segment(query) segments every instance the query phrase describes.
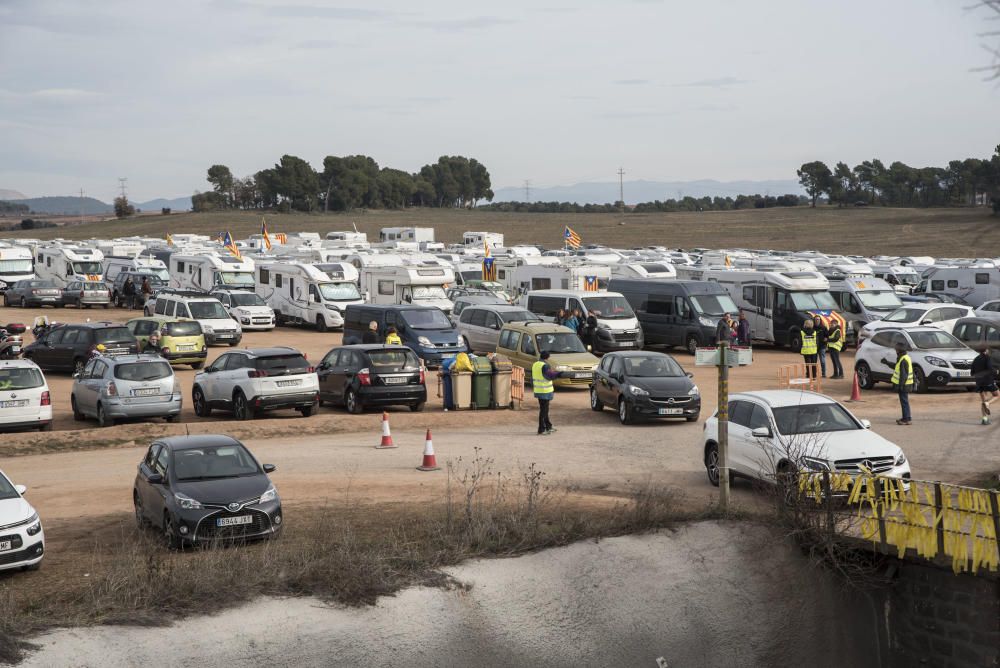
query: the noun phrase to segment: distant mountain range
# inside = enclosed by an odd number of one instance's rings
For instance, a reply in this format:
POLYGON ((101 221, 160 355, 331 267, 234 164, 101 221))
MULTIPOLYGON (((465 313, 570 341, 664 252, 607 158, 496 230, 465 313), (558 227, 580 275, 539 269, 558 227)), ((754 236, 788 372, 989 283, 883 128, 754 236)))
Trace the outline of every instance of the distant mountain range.
POLYGON ((0 200, 8 201, 13 200, 24 199, 27 197, 18 191, 14 190, 6 189, 0 189, 0 200))
MULTIPOLYGON (((39 214, 60 215, 95 215, 113 213, 113 205, 90 197, 56 196, 48 197, 26 198, 16 191, 0 190, 0 199, 15 203, 27 205, 31 212, 39 214), (5 193, 13 193, 21 196, 17 198, 8 198, 1 196, 5 193)), ((191 209, 191 197, 181 197, 172 199, 159 198, 144 202, 132 202, 133 206, 142 211, 157 211, 163 208, 170 208, 175 211, 185 211, 191 209)))
MULTIPOLYGON (((788 180, 736 181, 696 180, 692 181, 664 182, 637 180, 624 182, 624 196, 627 204, 672 199, 680 199, 686 196, 696 197, 735 197, 741 194, 748 195, 759 194, 763 195, 806 194, 796 180, 788 180)), ((564 186, 544 187, 531 187, 530 192, 531 201, 546 202, 550 201, 600 204, 616 202, 619 198, 619 184, 615 182, 590 182, 564 186)), ((495 190, 494 201, 525 201, 525 187, 503 187, 495 190)))

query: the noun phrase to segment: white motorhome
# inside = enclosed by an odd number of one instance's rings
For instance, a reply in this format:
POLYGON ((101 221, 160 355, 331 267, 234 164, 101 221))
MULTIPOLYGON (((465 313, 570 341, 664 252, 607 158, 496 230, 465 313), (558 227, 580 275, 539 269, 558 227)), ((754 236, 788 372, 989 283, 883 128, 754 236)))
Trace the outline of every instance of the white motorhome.
POLYGON ((830 281, 830 292, 844 317, 854 332, 859 332, 864 325, 884 318, 903 304, 894 288, 885 281, 870 275, 846 275, 842 273, 835 277, 827 274, 830 281))
POLYGON ((145 273, 155 275, 166 283, 171 279, 166 263, 154 257, 149 255, 135 257, 105 256, 103 263, 104 280, 110 284, 121 271, 136 271, 141 270, 145 273))
POLYGON ((116 239, 110 240, 92 239, 87 241, 81 242, 81 245, 90 247, 101 251, 105 257, 113 256, 122 257, 130 257, 138 255, 146 250, 146 245, 134 240, 116 239))
POLYGON ((607 284, 611 277, 610 265, 595 263, 578 262, 568 258, 565 263, 559 262, 559 258, 551 257, 522 257, 518 258, 496 258, 497 281, 504 285, 510 293, 520 295, 532 290, 554 289, 575 290, 607 290, 607 284))
POLYGON ((492 248, 504 247, 504 234, 485 231, 467 231, 463 233, 463 245, 481 248, 485 246, 492 248))
POLYGON ((425 306, 436 306, 449 315, 454 304, 446 297, 445 288, 455 282, 455 273, 449 266, 425 264, 414 264, 399 266, 365 267, 361 269, 360 284, 367 301, 372 304, 413 304, 425 306))
POLYGON ((677 279, 677 272, 672 264, 665 262, 642 261, 644 262, 625 262, 609 265, 612 277, 617 278, 677 279))
POLYGON ((435 242, 434 228, 428 227, 387 227, 380 230, 379 241, 383 243, 400 241, 403 242, 413 242, 419 245, 421 242, 435 242))
POLYGON ((179 289, 192 290, 208 293, 218 288, 226 288, 254 290, 254 261, 248 258, 240 258, 230 255, 220 255, 216 253, 207 253, 202 255, 172 254, 169 259, 170 287, 179 289))
POLYGON ((897 292, 903 294, 910 294, 920 281, 920 274, 912 267, 906 267, 895 264, 877 264, 872 267, 874 276, 882 279, 894 287, 897 292))
POLYGON ((323 247, 370 248, 366 233, 354 231, 330 231, 326 235, 323 247))
POLYGON ((6 291, 8 287, 20 280, 31 279, 35 277, 33 263, 32 251, 26 247, 4 245, 0 245, 0 292, 6 291))
POLYGON ((940 292, 962 299, 975 308, 990 300, 1000 298, 1000 269, 993 267, 934 267, 925 271, 923 278, 913 292, 916 296, 927 292, 940 292))
POLYGON ((87 281, 94 282, 103 280, 103 254, 97 249, 72 246, 55 245, 51 246, 40 246, 36 248, 35 274, 37 278, 54 282, 56 286, 64 288, 72 282, 77 281, 87 281))
POLYGON ((643 333, 636 315, 623 295, 618 292, 546 289, 528 292, 520 298, 520 305, 544 320, 553 322, 561 310, 572 312, 579 309, 585 318, 593 314, 597 323, 597 329, 590 343, 597 352, 609 352, 619 350, 638 349, 643 347, 643 333))
POLYGON ((326 331, 331 328, 342 328, 344 323, 344 312, 348 305, 364 303, 356 285, 353 280, 333 280, 328 273, 309 263, 281 261, 263 261, 256 266, 257 278, 255 292, 274 310, 277 323, 305 323, 315 325, 318 331, 326 331))

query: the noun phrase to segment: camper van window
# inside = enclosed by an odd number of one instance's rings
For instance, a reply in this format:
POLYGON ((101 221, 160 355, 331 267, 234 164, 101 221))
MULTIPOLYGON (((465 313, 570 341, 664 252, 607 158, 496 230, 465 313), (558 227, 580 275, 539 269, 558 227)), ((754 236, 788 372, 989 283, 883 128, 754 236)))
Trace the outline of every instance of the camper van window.
POLYGON ((730 295, 698 295, 690 297, 695 309, 702 315, 719 317, 727 313, 735 314, 737 311, 736 305, 729 296, 730 295))
POLYGON ((425 308, 427 309, 406 310, 401 313, 402 318, 408 326, 414 329, 449 329, 452 327, 451 323, 441 310, 434 308, 425 308))
POLYGON ((504 279, 506 278, 506 274, 505 270, 500 269, 502 270, 498 270, 498 278, 500 279, 504 279))
POLYGON ((275 287, 278 288, 282 288, 283 284, 283 275, 279 274, 275 274, 275 287))
POLYGON ((529 296, 528 303, 528 310, 539 315, 550 317, 555 317, 560 309, 565 308, 565 299, 561 297, 529 296))
POLYGON ((67 263, 66 266, 66 276, 73 276, 74 274, 73 268, 71 263, 67 263))
POLYGON ((939 291, 944 289, 944 280, 931 280, 931 291, 939 291))
POLYGON ((32 271, 31 261, 28 259, 10 259, 8 260, 0 260, 0 275, 6 274, 27 273, 31 273, 32 271))
POLYGON ((530 290, 536 290, 551 289, 551 279, 547 278, 532 278, 531 283, 530 290))
POLYGON ((394 281, 390 280, 379 280, 377 285, 379 295, 390 296, 394 294, 394 281))
POLYGON ((743 299, 753 305, 757 305, 755 297, 755 291, 754 286, 744 286, 743 289, 743 299))
POLYGON ((673 298, 667 297, 650 296, 644 306, 645 308, 640 307, 640 310, 645 310, 648 314, 665 315, 669 316, 674 314, 674 305, 673 298))
POLYGON ((351 301, 361 299, 360 294, 356 285, 350 282, 343 283, 322 283, 318 285, 318 289, 324 300, 329 301, 351 301))
POLYGON ((958 288, 959 284, 958 280, 952 279, 947 281, 947 287, 950 288, 958 288))
POLYGON ((252 288, 254 284, 252 273, 248 272, 219 272, 217 275, 218 280, 221 284, 229 286, 242 286, 252 288))
MULTIPOLYGON (((858 297, 864 306, 872 310, 879 310, 890 311, 900 307, 902 303, 895 291, 887 290, 873 290, 858 292, 858 297)), ((847 296, 851 298, 852 305, 856 307, 849 310, 853 312, 861 311, 855 306, 853 297, 848 292, 847 296)))
POLYGON ((599 297, 584 297, 583 302, 588 312, 599 312, 602 319, 623 319, 634 318, 635 315, 627 301, 622 296, 601 296, 599 297))
POLYGON ((413 286, 412 291, 412 297, 415 299, 447 299, 446 294, 443 288, 439 286, 413 286))
POLYGON ((688 320, 691 319, 692 314, 690 305, 684 297, 679 296, 675 298, 675 310, 678 317, 684 320, 688 320))
POLYGON ((270 282, 270 273, 268 269, 264 268, 260 268, 259 273, 259 282, 263 285, 268 285, 270 282))
POLYGON ((184 262, 181 261, 177 261, 176 266, 176 272, 180 274, 184 274, 185 272, 185 266, 184 262))
POLYGON ((835 310, 837 306, 831 295, 826 291, 817 291, 813 292, 791 292, 790 297, 796 311, 815 310, 835 310))
POLYGON ((989 284, 989 273, 975 273, 975 284, 989 284))
POLYGON ((560 284, 560 289, 566 290, 569 289, 569 280, 567 279, 561 279, 560 284))

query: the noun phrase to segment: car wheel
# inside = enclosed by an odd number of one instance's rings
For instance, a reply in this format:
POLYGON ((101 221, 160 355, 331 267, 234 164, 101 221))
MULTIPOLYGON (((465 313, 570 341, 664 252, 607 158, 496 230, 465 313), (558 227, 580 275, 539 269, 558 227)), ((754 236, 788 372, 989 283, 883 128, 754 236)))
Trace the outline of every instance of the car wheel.
POLYGON ((317 406, 315 405, 311 405, 313 406, 303 407, 298 410, 302 416, 307 418, 311 416, 315 413, 317 406))
POLYGON ((149 523, 145 516, 143 507, 138 493, 134 489, 133 496, 134 508, 136 524, 139 530, 144 530, 148 527, 149 523))
POLYGON ((195 414, 199 417, 205 418, 211 416, 212 410, 207 403, 201 388, 196 385, 193 390, 192 397, 193 406, 195 414))
POLYGON ((198 362, 194 363, 190 364, 191 369, 195 370, 199 370, 204 367, 204 362, 198 362))
POLYGON ((593 385, 590 390, 590 401, 591 409, 598 412, 603 411, 604 407, 603 402, 599 398, 596 389, 593 385))
POLYGON ((467 337, 463 336, 461 341, 464 346, 469 353, 473 352, 473 350, 471 346, 467 337))
POLYGON ((928 390, 928 385, 926 377, 921 367, 917 365, 913 365, 913 372, 914 380, 913 387, 915 393, 926 393, 928 390))
POLYGON ((42 432, 47 432, 52 431, 53 425, 52 421, 51 420, 39 426, 39 431, 42 432))
POLYGON ((789 346, 792 352, 799 354, 801 350, 802 344, 801 332, 797 330, 793 330, 789 332, 789 346))
POLYGON ((424 410, 425 402, 421 401, 409 405, 409 409, 413 412, 420 412, 424 410))
POLYGON ((362 414, 363 408, 357 397, 356 393, 353 389, 349 389, 345 394, 345 406, 350 414, 362 414))
POLYGON ((699 342, 696 336, 692 335, 687 335, 685 342, 685 347, 688 353, 692 355, 696 354, 699 342))
POLYGON ((619 402, 618 411, 619 419, 622 424, 630 424, 634 421, 633 410, 630 403, 623 398, 619 402))
POLYGON ((325 320, 324 316, 318 315, 316 319, 316 328, 317 332, 322 333, 326 333, 328 330, 325 320))
POLYGON ((178 416, 176 415, 170 415, 164 417, 164 421, 168 423, 173 423, 177 421, 178 416))
POLYGON ((103 428, 106 427, 113 426, 114 420, 109 418, 106 414, 103 404, 98 403, 97 408, 97 418, 98 426, 103 428))
POLYGON ((229 348, 230 347, 234 347, 239 344, 240 341, 238 340, 234 340, 228 343, 229 348))
POLYGON ((76 396, 71 395, 71 406, 73 417, 75 421, 84 421, 85 417, 83 413, 79 411, 75 397, 76 396))
POLYGON ((720 482, 719 461, 719 453, 717 444, 711 443, 706 446, 704 461, 709 482, 714 486, 718 487, 720 482))
POLYGON ((859 387, 862 389, 869 390, 875 387, 875 382, 869 365, 863 361, 858 361, 855 366, 855 375, 857 376, 859 387))
POLYGON ((82 358, 77 358, 74 360, 73 373, 76 374, 82 374, 83 370, 86 365, 86 360, 82 358))
POLYGON ((162 527, 163 531, 163 537, 165 545, 168 549, 173 550, 177 549, 182 545, 174 529, 174 525, 169 513, 164 513, 163 523, 162 527))
POLYGON ((251 420, 254 418, 254 412, 243 392, 238 390, 234 396, 233 404, 234 408, 233 413, 235 418, 242 421, 251 420))

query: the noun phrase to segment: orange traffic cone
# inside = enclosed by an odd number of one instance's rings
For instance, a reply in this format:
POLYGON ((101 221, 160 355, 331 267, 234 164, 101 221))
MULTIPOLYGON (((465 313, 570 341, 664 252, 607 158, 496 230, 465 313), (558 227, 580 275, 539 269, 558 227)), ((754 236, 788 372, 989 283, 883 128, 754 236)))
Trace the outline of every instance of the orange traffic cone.
POLYGON ((862 401, 861 397, 860 388, 858 377, 855 372, 853 375, 853 382, 851 396, 848 401, 855 402, 862 401))
POLYGON ((417 470, 424 471, 431 471, 440 470, 436 463, 436 458, 434 452, 431 431, 429 428, 426 433, 425 449, 423 455, 422 465, 416 468, 417 470))
POLYGON ((376 449, 398 448, 394 443, 391 435, 387 412, 384 411, 382 418, 382 433, 380 445, 375 446, 376 449))

